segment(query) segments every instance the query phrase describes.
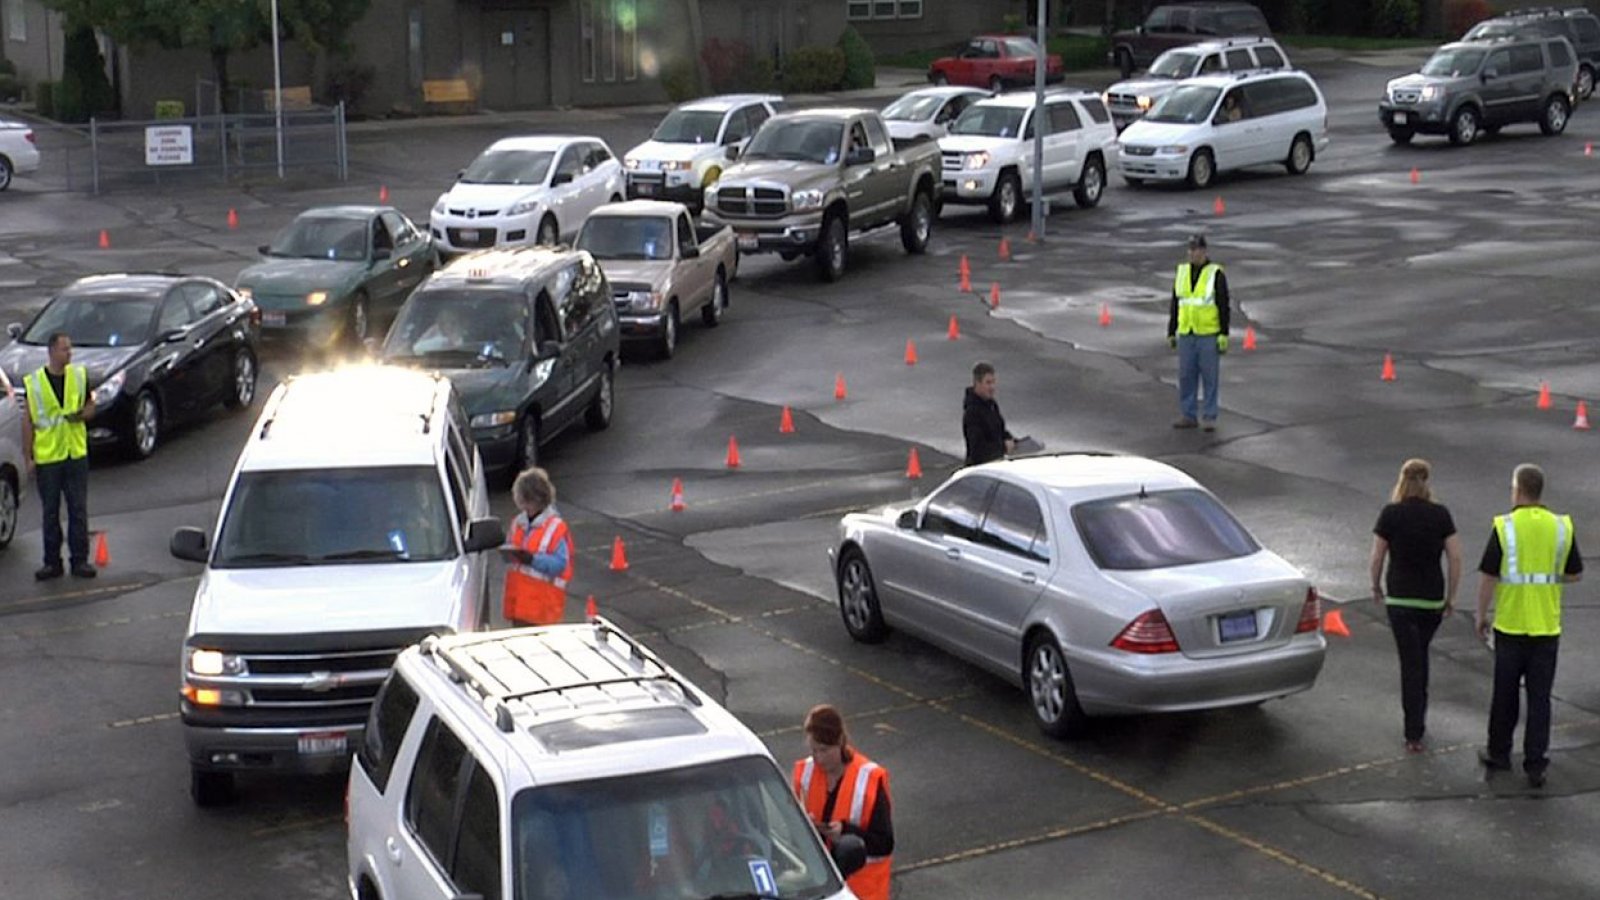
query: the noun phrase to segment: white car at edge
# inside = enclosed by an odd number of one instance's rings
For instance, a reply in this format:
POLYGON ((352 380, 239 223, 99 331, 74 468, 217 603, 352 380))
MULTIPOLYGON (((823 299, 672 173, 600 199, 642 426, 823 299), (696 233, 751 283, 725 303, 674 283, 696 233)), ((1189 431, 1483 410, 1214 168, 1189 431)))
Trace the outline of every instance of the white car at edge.
POLYGON ((37 170, 40 164, 40 155, 35 143, 35 134, 32 128, 22 123, 0 119, 0 192, 10 187, 14 174, 25 174, 37 170))
POLYGON ((24 430, 23 417, 27 414, 20 399, 13 391, 3 371, 0 371, 0 550, 9 545, 17 531, 22 490, 27 480, 25 460, 23 453, 24 430))

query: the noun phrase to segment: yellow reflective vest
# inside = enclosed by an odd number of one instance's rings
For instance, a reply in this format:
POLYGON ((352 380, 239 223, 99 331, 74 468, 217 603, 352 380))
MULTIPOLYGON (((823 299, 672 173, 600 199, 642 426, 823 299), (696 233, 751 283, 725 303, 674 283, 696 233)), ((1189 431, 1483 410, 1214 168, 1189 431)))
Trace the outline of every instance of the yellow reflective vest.
POLYGON ((1222 267, 1214 262, 1208 262, 1202 267, 1198 281, 1192 278, 1190 263, 1183 263, 1177 266, 1174 284, 1174 293, 1178 301, 1177 334, 1216 335, 1221 331, 1220 319, 1215 296, 1215 280, 1222 267))
POLYGON ((1507 515, 1495 516, 1494 525, 1502 551, 1499 579, 1495 591, 1494 629, 1507 634, 1533 636, 1554 636, 1560 634, 1560 608, 1563 574, 1575 539, 1570 516, 1558 515, 1541 506, 1521 506, 1507 515))
POLYGON ((34 460, 36 465, 44 465, 86 457, 88 452, 87 428, 83 421, 69 421, 66 415, 82 410, 88 397, 86 369, 81 365, 68 365, 64 375, 64 398, 56 396, 43 366, 24 378, 27 403, 34 432, 34 460))

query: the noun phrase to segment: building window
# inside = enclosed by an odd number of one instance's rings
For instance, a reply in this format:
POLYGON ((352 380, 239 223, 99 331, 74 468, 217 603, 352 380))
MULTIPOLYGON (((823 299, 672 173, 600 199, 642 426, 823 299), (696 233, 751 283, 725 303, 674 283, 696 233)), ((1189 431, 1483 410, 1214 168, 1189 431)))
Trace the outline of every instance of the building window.
POLYGON ((27 23, 23 0, 5 0, 4 17, 6 25, 6 37, 10 40, 16 42, 27 42, 27 23))
POLYGON ((638 78, 637 0, 580 0, 579 22, 580 28, 580 68, 582 80, 588 83, 603 82, 632 81, 638 78))
POLYGON ((923 14, 923 0, 846 0, 847 20, 884 20, 921 18, 923 14))

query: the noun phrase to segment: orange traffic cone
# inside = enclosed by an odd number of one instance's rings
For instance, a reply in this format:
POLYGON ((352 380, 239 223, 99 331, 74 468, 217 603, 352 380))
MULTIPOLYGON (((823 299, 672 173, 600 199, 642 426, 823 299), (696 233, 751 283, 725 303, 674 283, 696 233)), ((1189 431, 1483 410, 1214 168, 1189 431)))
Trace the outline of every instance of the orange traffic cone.
POLYGON ((1243 349, 1246 351, 1254 351, 1257 347, 1257 341, 1256 334, 1252 326, 1247 326, 1243 342, 1243 349))
POLYGON ((834 389, 834 399, 841 401, 847 399, 847 389, 844 377, 841 373, 836 373, 836 377, 834 389))
POLYGON ((1225 213, 1226 207, 1223 198, 1219 195, 1217 195, 1214 201, 1213 208, 1214 215, 1220 216, 1225 213))
POLYGON ((963 254, 960 259, 959 270, 959 279, 961 292, 966 293, 971 293, 970 274, 970 265, 967 255, 963 254))
POLYGON ((674 512, 683 512, 686 508, 683 485, 680 478, 674 478, 671 489, 670 502, 670 509, 674 512))
POLYGON ((1011 250, 1008 238, 1003 236, 1000 242, 998 254, 1001 261, 1009 261, 1011 258, 1011 250))
POLYGON ((989 299, 989 304, 991 309, 997 309, 1000 304, 1000 288, 997 282, 991 284, 989 299))
POLYGON ((1323 629, 1325 633, 1345 637, 1351 637, 1351 632, 1343 620, 1342 615, 1342 610, 1336 608, 1325 613, 1323 619, 1323 629))
POLYGON ((960 339, 960 329, 956 315, 951 315, 947 330, 947 339, 952 341, 960 339))
POLYGON ((904 359, 906 366, 913 366, 917 364, 918 359, 914 341, 910 339, 907 339, 904 359))
POLYGON ((1397 377, 1394 362, 1391 354, 1386 352, 1383 363, 1380 378, 1383 381, 1395 381, 1397 377))
POLYGON ((785 405, 782 410, 779 429, 781 434, 790 434, 795 432, 795 428, 791 410, 789 406, 785 405))
POLYGON ((1581 399, 1578 403, 1573 428, 1577 430, 1589 430, 1590 426, 1588 421, 1586 405, 1581 399))
POLYGON ((106 533, 102 531, 96 533, 97 535, 94 559, 94 564, 100 568, 108 567, 111 563, 106 533))
POLYGON ((100 229, 98 240, 98 245, 100 249, 109 249, 111 245, 109 234, 106 229, 100 229))
POLYGON ((1552 404, 1549 386, 1547 381, 1541 381, 1537 404, 1537 409, 1550 409, 1552 404))
POLYGON ((1593 156, 1593 142, 1586 142, 1584 152, 1584 156, 1593 156))
POLYGON ((227 226, 229 230, 237 230, 239 226, 239 217, 235 208, 230 207, 227 214, 227 226))
POLYGON ((1112 320, 1108 305, 1103 302, 1098 320, 1101 327, 1108 327, 1112 320))
POLYGON ((596 600, 593 594, 589 594, 586 600, 585 607, 585 619, 592 621, 598 618, 598 609, 596 600))
POLYGON ((389 203, 389 190, 386 185, 381 185, 379 193, 379 203, 389 203))
POLYGON ((624 571, 628 569, 629 565, 626 556, 625 546, 622 539, 619 535, 614 538, 609 568, 613 571, 624 571))
POLYGON ((914 446, 910 451, 905 475, 907 479, 921 479, 923 474, 917 449, 914 446))
POLYGON ((726 466, 730 469, 735 469, 741 466, 741 458, 737 442, 735 436, 730 435, 726 457, 726 466))
POLYGON ((1410 171, 1410 175, 1409 176, 1411 184, 1415 185, 1420 183, 1420 172, 1417 167, 1413 167, 1410 171))

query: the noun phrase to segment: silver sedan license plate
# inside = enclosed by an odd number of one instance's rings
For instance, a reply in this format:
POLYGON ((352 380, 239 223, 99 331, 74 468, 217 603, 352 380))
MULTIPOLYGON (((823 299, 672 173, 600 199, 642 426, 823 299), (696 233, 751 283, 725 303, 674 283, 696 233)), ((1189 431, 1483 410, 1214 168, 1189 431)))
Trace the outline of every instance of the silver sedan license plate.
POLYGON ((263 312, 262 317, 263 324, 272 327, 283 327, 286 323, 286 315, 284 311, 268 310, 263 312))
POLYGON ((345 732, 305 733, 298 738, 298 750, 301 755, 341 755, 345 753, 347 748, 347 739, 345 732))
POLYGON ((1258 635, 1256 615, 1254 609, 1221 615, 1218 620, 1220 641, 1224 643, 1255 639, 1258 635))

